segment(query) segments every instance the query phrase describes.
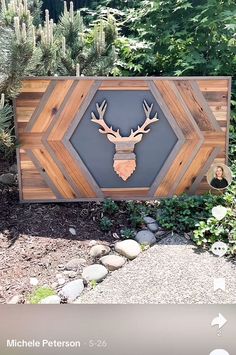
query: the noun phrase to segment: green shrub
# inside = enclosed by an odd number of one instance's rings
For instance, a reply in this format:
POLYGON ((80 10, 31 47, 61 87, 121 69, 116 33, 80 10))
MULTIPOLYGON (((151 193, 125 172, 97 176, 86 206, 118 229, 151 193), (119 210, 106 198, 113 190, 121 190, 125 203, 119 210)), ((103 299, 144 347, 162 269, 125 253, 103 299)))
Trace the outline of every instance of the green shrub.
POLYGON ((132 227, 137 228, 141 226, 144 222, 144 217, 148 215, 152 215, 153 213, 153 206, 149 205, 135 201, 128 201, 126 204, 127 211, 129 216, 129 220, 131 224, 132 227))
POLYGON ((174 196, 173 198, 163 199, 160 204, 160 213, 158 214, 157 221, 160 225, 162 227, 168 230, 172 230, 178 232, 189 232, 195 229, 195 224, 202 220, 205 220, 210 217, 211 209, 215 206, 220 204, 224 204, 224 200, 222 196, 211 195, 209 194, 202 196, 189 196, 185 195, 179 196, 174 196))
POLYGON ((113 225, 113 224, 112 220, 107 217, 106 218, 105 216, 101 218, 100 223, 100 227, 102 231, 106 232, 110 230, 111 230, 111 229, 113 225))
POLYGON ((119 211, 119 208, 117 204, 111 199, 107 199, 103 202, 102 209, 103 207, 103 212, 109 215, 113 215, 119 211))
POLYGON ((134 229, 128 228, 124 228, 126 229, 121 230, 121 237, 125 239, 133 239, 135 237, 135 233, 136 234, 134 229))
POLYGON ((49 296, 51 296, 56 294, 55 291, 47 287, 40 287, 36 289, 35 289, 33 293, 30 295, 29 300, 30 304, 39 304, 40 302, 40 301, 49 296))

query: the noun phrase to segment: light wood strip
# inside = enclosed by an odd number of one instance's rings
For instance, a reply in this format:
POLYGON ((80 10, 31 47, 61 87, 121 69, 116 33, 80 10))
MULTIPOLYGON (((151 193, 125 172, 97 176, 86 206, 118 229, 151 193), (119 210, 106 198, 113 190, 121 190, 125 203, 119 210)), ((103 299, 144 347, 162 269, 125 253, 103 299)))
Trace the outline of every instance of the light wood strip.
POLYGON ((73 91, 68 99, 67 104, 63 108, 62 112, 60 112, 60 115, 54 125, 48 137, 48 141, 53 140, 61 141, 66 132, 68 127, 71 123, 79 109, 81 105, 90 91, 94 83, 94 80, 82 81, 82 80, 78 82, 73 91))
POLYGON ((106 87, 100 88, 97 90, 102 91, 147 91, 149 90, 148 87, 144 86, 137 87, 133 86, 128 87, 128 86, 126 87, 106 87))
POLYGON ((42 107, 40 107, 40 109, 36 116, 34 118, 34 123, 31 129, 32 132, 45 132, 49 126, 54 116, 57 112, 73 82, 72 80, 69 80, 65 81, 61 81, 57 82, 55 87, 53 89, 48 95, 50 95, 47 99, 47 100, 46 104, 42 107))
POLYGON ((22 93, 27 92, 25 93, 40 92, 45 92, 50 82, 50 79, 44 80, 37 80, 31 79, 33 80, 25 80, 22 82, 22 86, 21 91, 22 93))
POLYGON ((209 145, 213 147, 216 146, 220 146, 225 147, 226 139, 226 134, 223 132, 222 131, 220 132, 208 131, 210 132, 203 132, 204 138, 204 145, 209 145))
POLYGON ((34 170, 34 165, 32 161, 30 160, 22 160, 22 157, 20 163, 22 173, 24 171, 28 171, 26 170, 31 171, 33 168, 34 170))
POLYGON ((40 188, 28 187, 24 187, 23 186, 22 191, 23 200, 33 200, 31 201, 40 200, 45 200, 49 201, 52 200, 56 200, 56 196, 53 193, 49 188, 40 188))
POLYGON ((104 197, 108 197, 111 196, 115 198, 118 197, 122 198, 122 197, 126 198, 135 196, 146 197, 148 196, 149 188, 130 188, 126 189, 122 188, 103 188, 101 189, 104 194, 104 197))
POLYGON ((64 198, 76 198, 76 194, 61 171, 53 160, 50 155, 46 150, 47 149, 32 149, 32 152, 40 164, 42 169, 46 172, 55 187, 64 198))
POLYGON ((29 122, 30 119, 35 110, 35 107, 16 107, 17 122, 29 122))
POLYGON ((222 80, 223 79, 217 80, 208 80, 202 79, 204 80, 196 80, 196 81, 199 86, 200 90, 204 92, 211 91, 216 91, 214 92, 223 91, 227 91, 228 89, 228 79, 222 80))
POLYGON ((149 90, 148 84, 146 81, 142 80, 134 80, 136 81, 130 80, 118 80, 114 81, 113 79, 111 80, 103 80, 100 87, 99 86, 99 90, 120 90, 118 89, 125 90, 149 90))

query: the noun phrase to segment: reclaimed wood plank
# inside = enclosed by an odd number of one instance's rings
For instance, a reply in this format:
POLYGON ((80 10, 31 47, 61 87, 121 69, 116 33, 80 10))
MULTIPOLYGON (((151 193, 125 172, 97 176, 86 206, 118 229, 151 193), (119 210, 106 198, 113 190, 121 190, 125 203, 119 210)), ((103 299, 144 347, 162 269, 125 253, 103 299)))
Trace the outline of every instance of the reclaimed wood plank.
POLYGON ((86 174, 84 174, 71 156, 68 151, 65 147, 62 142, 58 141, 51 141, 49 143, 56 153, 57 157, 59 158, 62 163, 67 162, 66 166, 64 166, 64 169, 68 170, 69 173, 71 177, 76 184, 80 192, 81 197, 96 197, 96 189, 92 187, 90 183, 88 181, 86 174))
POLYGON ((35 79, 28 80, 24 80, 22 83, 21 93, 27 92, 25 93, 40 92, 45 92, 51 80, 49 79, 40 79, 38 80, 34 78, 35 79))
POLYGON ((66 81, 53 82, 48 88, 37 110, 29 123, 27 130, 33 132, 45 132, 49 126, 53 118, 57 113, 60 106, 64 100, 65 96, 72 85, 74 81, 70 80, 66 81))
POLYGON ((196 83, 192 81, 179 81, 174 83, 181 94, 184 101, 196 122, 199 128, 203 131, 207 131, 212 129, 215 130, 221 130, 212 112, 209 108, 205 99, 196 83))
POLYGON ((56 141, 62 140, 66 132, 68 127, 71 123, 79 109, 86 97, 89 93, 94 83, 94 79, 89 81, 82 81, 76 82, 73 88, 73 91, 70 92, 70 95, 67 100, 67 104, 63 108, 57 121, 55 121, 50 133, 48 136, 48 141, 53 140, 58 140, 56 141))
POLYGON ((47 174, 51 182, 54 186, 55 189, 58 190, 61 195, 65 198, 76 198, 76 194, 75 192, 61 171, 53 160, 49 153, 48 153, 46 149, 32 149, 32 152, 40 164, 41 168, 41 170, 47 174))

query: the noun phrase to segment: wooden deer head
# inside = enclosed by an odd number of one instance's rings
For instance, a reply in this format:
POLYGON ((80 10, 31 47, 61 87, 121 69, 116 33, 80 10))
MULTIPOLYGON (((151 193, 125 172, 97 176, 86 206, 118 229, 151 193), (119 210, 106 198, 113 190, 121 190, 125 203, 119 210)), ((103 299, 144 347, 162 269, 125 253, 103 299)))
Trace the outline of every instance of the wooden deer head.
POLYGON ((136 156, 134 150, 135 144, 141 141, 144 134, 148 133, 150 130, 150 128, 146 129, 149 125, 159 120, 156 113, 153 118, 149 118, 153 107, 153 103, 149 106, 144 99, 143 107, 146 117, 145 121, 140 128, 139 125, 135 132, 132 128, 129 137, 121 137, 119 130, 115 131, 105 123, 104 116, 107 106, 105 99, 100 106, 97 102, 96 107, 99 115, 98 119, 93 112, 91 114, 92 118, 92 122, 94 122, 101 126, 99 132, 106 135, 110 142, 114 143, 116 152, 114 156, 114 162, 113 167, 116 173, 125 181, 130 177, 135 170, 136 166, 136 156))

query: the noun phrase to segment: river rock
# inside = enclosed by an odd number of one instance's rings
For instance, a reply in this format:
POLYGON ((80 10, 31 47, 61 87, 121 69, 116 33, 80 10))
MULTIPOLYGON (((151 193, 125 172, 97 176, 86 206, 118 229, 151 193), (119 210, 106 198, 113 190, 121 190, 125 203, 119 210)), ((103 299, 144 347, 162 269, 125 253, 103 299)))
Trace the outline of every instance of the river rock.
POLYGON ((153 217, 146 216, 145 218, 144 216, 144 222, 147 224, 155 223, 156 222, 155 219, 151 218, 153 217))
POLYGON ((94 264, 88 266, 83 269, 82 276, 86 281, 93 281, 91 280, 98 282, 102 281, 107 275, 108 274, 108 270, 102 265, 98 264, 94 264))
POLYGON ((0 183, 7 185, 14 185, 15 183, 15 179, 14 174, 10 173, 6 173, 1 175, 0 176, 0 183))
POLYGON ((89 252, 89 256, 90 256, 94 258, 99 258, 103 256, 108 254, 110 252, 110 248, 108 246, 99 244, 97 245, 92 246, 92 247, 89 252))
POLYGON ((155 222, 155 223, 148 224, 147 226, 150 231, 155 233, 156 232, 160 229, 159 225, 155 222))
POLYGON ((76 230, 75 229, 71 227, 70 229, 69 227, 69 231, 74 237, 76 234, 76 230))
POLYGON ((61 302, 61 298, 57 295, 52 295, 50 296, 49 296, 45 298, 40 301, 40 304, 60 304, 61 302))
POLYGON ((137 257, 141 251, 141 247, 140 247, 139 243, 134 240, 130 239, 128 239, 123 241, 115 243, 115 250, 120 254, 126 257, 131 260, 137 257))
POLYGON ((82 279, 78 279, 68 283, 61 289, 60 294, 62 296, 66 298, 69 303, 74 301, 77 297, 79 297, 82 292, 84 289, 84 284, 82 279))
POLYGON ((70 271, 74 271, 78 270, 80 266, 85 264, 86 262, 86 260, 81 258, 74 258, 67 262, 66 266, 65 264, 65 269, 70 271))
POLYGON ((150 231, 146 230, 142 230, 137 233, 135 237, 135 240, 140 244, 152 245, 156 243, 156 239, 154 234, 150 231))
POLYGON ((122 257, 117 255, 105 255, 107 256, 103 256, 100 260, 103 265, 110 271, 112 271, 116 270, 120 268, 124 265, 126 261, 125 258, 122 257))

